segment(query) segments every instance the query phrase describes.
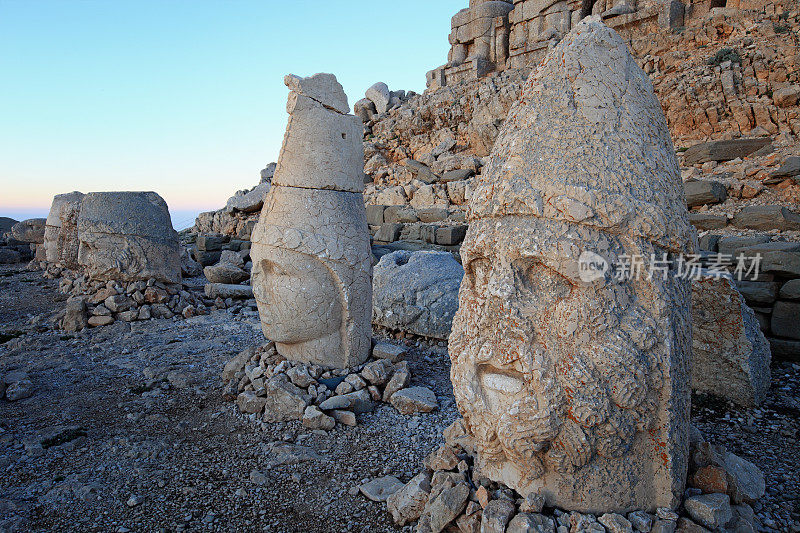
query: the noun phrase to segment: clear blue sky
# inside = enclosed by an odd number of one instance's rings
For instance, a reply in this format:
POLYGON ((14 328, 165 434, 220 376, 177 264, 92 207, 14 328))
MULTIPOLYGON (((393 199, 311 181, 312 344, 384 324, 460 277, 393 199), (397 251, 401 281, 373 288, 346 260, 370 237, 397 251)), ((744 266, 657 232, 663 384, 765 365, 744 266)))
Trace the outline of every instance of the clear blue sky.
POLYGON ((47 210, 54 194, 75 190, 153 190, 164 196, 172 210, 218 209, 235 190, 256 185, 260 168, 276 159, 286 124, 284 75, 333 72, 345 88, 351 106, 373 82, 384 81, 393 89, 424 91, 426 71, 446 62, 450 18, 467 0, 407 0, 402 2, 295 0, 278 1, 124 0, 0 0, 0 216, 47 210))

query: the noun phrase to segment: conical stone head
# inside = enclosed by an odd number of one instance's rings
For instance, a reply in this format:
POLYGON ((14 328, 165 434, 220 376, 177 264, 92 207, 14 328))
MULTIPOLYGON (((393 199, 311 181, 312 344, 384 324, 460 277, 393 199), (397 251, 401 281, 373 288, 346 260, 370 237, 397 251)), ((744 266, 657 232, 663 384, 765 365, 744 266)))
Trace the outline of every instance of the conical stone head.
POLYGON ((511 109, 469 207, 470 227, 461 251, 465 274, 449 346, 454 393, 469 433, 474 437, 481 474, 526 493, 542 493, 550 506, 597 513, 676 506, 682 493, 687 469, 689 407, 690 293, 688 280, 677 278, 674 269, 648 277, 648 268, 665 258, 692 251, 694 234, 688 220, 677 163, 664 116, 647 76, 637 65, 622 38, 595 18, 583 20, 553 49, 526 83, 520 99, 511 109), (643 261, 642 275, 622 275, 611 266, 624 264, 632 257, 643 261))
POLYGON ((251 280, 263 331, 268 339, 275 341, 278 352, 288 359, 341 368, 359 365, 367 359, 371 345, 371 321, 372 307, 370 242, 363 196, 363 126, 360 119, 349 113, 346 95, 334 75, 321 73, 308 77, 286 76, 284 82, 290 90, 287 105, 289 119, 274 177, 252 236, 251 257, 253 261, 251 280))

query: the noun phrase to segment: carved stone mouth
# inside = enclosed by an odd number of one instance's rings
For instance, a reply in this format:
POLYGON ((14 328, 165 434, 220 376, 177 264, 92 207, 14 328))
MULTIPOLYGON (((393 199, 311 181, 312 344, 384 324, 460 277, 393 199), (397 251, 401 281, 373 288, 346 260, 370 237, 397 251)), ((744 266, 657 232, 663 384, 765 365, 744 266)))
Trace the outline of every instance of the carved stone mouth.
POLYGON ((510 405, 517 394, 522 391, 524 387, 524 383, 522 374, 514 370, 506 369, 501 370, 491 365, 479 365, 478 373, 480 384, 484 398, 489 408, 494 412, 499 414, 505 407, 510 405))

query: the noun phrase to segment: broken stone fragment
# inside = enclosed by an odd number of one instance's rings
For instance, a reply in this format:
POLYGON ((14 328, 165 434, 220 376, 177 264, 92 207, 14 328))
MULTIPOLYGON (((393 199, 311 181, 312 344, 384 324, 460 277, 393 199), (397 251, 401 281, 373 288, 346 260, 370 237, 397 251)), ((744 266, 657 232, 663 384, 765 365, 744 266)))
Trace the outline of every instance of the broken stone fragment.
POLYGON ((401 526, 419 519, 426 505, 431 488, 430 482, 432 477, 428 471, 422 471, 414 477, 404 486, 387 498, 387 505, 388 509, 396 525, 401 526))
POLYGON ((264 421, 271 422, 279 422, 295 420, 301 420, 310 401, 305 392, 289 382, 285 374, 280 374, 270 378, 265 384, 266 391, 264 415, 264 421))
POLYGON ((481 533, 505 533, 507 525, 514 515, 515 511, 514 503, 504 499, 496 499, 489 502, 483 511, 481 523, 481 533))
POLYGON ((451 470, 455 468, 458 463, 458 459, 454 453, 452 448, 447 445, 443 445, 429 454, 425 459, 423 463, 424 467, 431 471, 446 470, 451 470))
POLYGON ((392 368, 391 361, 384 359, 379 359, 365 365, 361 373, 364 378, 374 385, 383 385, 390 379, 392 368))
POLYGON ((684 507, 692 519, 703 526, 712 530, 724 527, 732 519, 732 514, 729 495, 721 494, 705 494, 688 498, 684 502, 684 507))
POLYGON ((399 368, 392 373, 392 377, 386 385, 383 392, 382 401, 386 402, 390 402, 392 395, 398 391, 405 388, 410 384, 411 378, 410 372, 407 369, 399 368))
POLYGON ((355 415, 352 411, 346 410, 333 409, 329 413, 337 422, 347 426, 355 427, 357 424, 357 420, 355 415))
POLYGON ((434 502, 429 501, 425 508, 426 517, 429 517, 429 523, 432 533, 438 533, 445 529, 445 527, 461 514, 466 506, 469 495, 469 488, 464 481, 452 487, 444 490, 432 501, 434 502))
POLYGON ((371 411, 373 408, 373 403, 370 394, 365 388, 361 390, 341 395, 333 396, 321 403, 319 407, 324 410, 340 409, 341 410, 350 410, 357 414, 371 411))
POLYGON ((236 401, 239 408, 243 413, 259 413, 263 410, 267 400, 264 398, 258 396, 252 391, 246 391, 239 394, 236 401))
POLYGON ((365 95, 375 106, 378 113, 384 113, 387 111, 391 97, 389 89, 386 83, 382 82, 377 82, 367 89, 365 95))
POLYGON ((555 533, 556 530, 555 523, 552 518, 536 513, 526 513, 522 512, 513 517, 507 526, 506 533, 555 533))
POLYGON ((373 320, 376 324, 395 330, 405 331, 419 335, 439 339, 446 339, 450 333, 453 317, 458 307, 458 289, 464 274, 463 268, 449 252, 399 250, 383 256, 375 267, 373 279, 373 320))
POLYGON ((204 288, 205 295, 209 298, 220 298, 225 299, 229 298, 236 299, 249 299, 253 298, 253 289, 251 286, 245 285, 217 283, 207 283, 204 288))
POLYGON ((439 407, 435 395, 429 388, 416 386, 399 390, 393 394, 390 399, 391 405, 397 409, 397 411, 404 415, 409 415, 421 412, 430 412, 439 407))
POLYGON ((67 299, 65 314, 62 324, 62 328, 67 332, 76 332, 85 328, 88 324, 88 315, 86 301, 85 297, 74 296, 67 299))
POLYGON ((305 408, 302 419, 303 426, 311 429, 332 430, 335 426, 335 419, 332 417, 325 414, 317 407, 313 405, 310 405, 305 408))
POLYGON ((381 359, 387 359, 394 363, 405 357, 408 351, 403 347, 398 345, 385 342, 377 342, 373 348, 372 353, 373 357, 381 359))
POLYGON ((237 284, 249 279, 250 274, 239 267, 228 263, 221 262, 212 266, 208 266, 203 269, 203 273, 210 283, 231 284, 237 284))

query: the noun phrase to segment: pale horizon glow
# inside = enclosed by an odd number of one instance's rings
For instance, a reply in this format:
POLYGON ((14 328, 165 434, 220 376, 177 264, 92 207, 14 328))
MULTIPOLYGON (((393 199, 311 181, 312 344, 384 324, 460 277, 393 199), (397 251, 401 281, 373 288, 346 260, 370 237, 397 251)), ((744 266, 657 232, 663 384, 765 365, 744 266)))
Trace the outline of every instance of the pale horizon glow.
POLYGON ((306 0, 292 2, 262 1, 134 1, 0 0, 0 70, 5 76, 0 88, 0 216, 49 210, 53 195, 71 191, 152 190, 164 197, 173 213, 219 209, 236 190, 253 188, 259 181, 259 170, 277 158, 287 121, 284 74, 334 73, 346 91, 351 107, 375 81, 385 81, 391 89, 424 91, 426 71, 446 62, 450 17, 469 2, 465 0, 408 1, 402 6, 362 1, 340 3, 306 0))

